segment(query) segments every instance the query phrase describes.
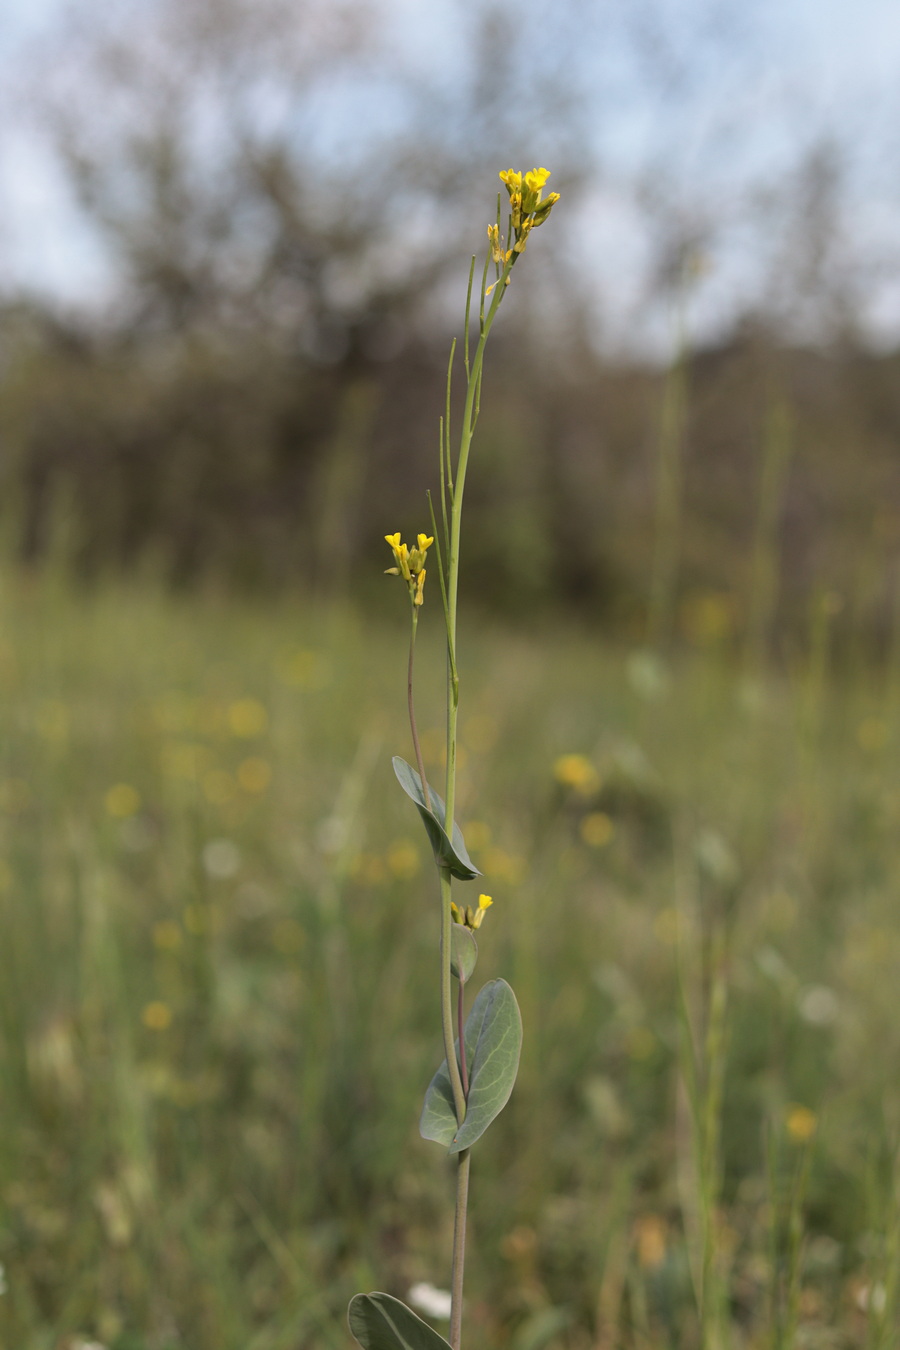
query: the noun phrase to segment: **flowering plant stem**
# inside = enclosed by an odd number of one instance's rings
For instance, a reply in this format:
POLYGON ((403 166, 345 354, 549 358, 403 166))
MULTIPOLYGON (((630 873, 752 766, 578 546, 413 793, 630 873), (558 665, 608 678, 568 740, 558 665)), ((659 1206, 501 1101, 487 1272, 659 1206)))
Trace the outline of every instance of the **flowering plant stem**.
POLYGON ((384 1293, 358 1294, 351 1302, 348 1315, 351 1331, 365 1350, 460 1350, 462 1317, 470 1150, 507 1103, 515 1082, 522 1040, 521 1017, 513 991, 503 979, 490 980, 477 994, 467 1022, 465 1015, 465 987, 476 965, 478 950, 474 937, 493 899, 481 894, 477 907, 454 904, 451 879, 471 881, 480 874, 470 859, 455 819, 459 679, 456 655, 458 588, 463 497, 471 445, 479 413, 485 347, 516 262, 532 230, 545 222, 559 194, 541 195, 549 171, 536 168, 525 175, 511 169, 500 174, 511 200, 506 245, 500 236, 500 199, 496 222, 488 227, 489 246, 481 279, 478 312, 479 339, 470 361, 469 332, 476 259, 472 258, 465 311, 464 354, 466 393, 454 475, 450 433, 451 385, 456 343, 452 344, 447 376, 446 407, 440 426, 440 528, 429 493, 432 535, 418 534, 415 546, 402 543, 400 533, 385 536, 396 564, 387 570, 405 581, 412 608, 407 683, 409 721, 418 773, 400 757, 394 757, 394 772, 422 818, 434 852, 440 887, 440 996, 444 1060, 427 1089, 420 1124, 421 1136, 443 1144, 457 1161, 449 1343, 398 1300, 384 1293), (419 608, 423 604, 427 552, 435 543, 447 641, 447 722, 445 803, 428 787, 416 721, 413 688, 415 646, 419 608), (492 260, 497 274, 493 286, 485 287, 492 260), (459 984, 454 1008, 452 981, 454 974, 459 984))
MULTIPOLYGON (((479 340, 470 366, 468 358, 468 331, 466 335, 466 370, 468 378, 455 482, 450 475, 449 453, 445 465, 445 489, 451 506, 446 587, 446 616, 448 651, 447 709, 446 821, 454 820, 458 728, 459 684, 457 661, 457 614, 462 506, 470 448, 478 415, 484 352, 490 330, 506 290, 506 282, 518 254, 511 254, 494 288, 490 308, 485 316, 482 298, 479 340)), ((451 975, 451 873, 446 866, 440 868, 442 924, 441 957, 441 995, 443 1039, 458 1123, 465 1120, 468 1084, 464 1084, 454 1047, 451 975)), ((470 1150, 463 1150, 458 1159, 451 1291, 452 1303, 449 1340, 453 1350, 460 1350, 465 1254, 465 1234, 470 1166, 470 1150)), ((463 987, 460 983, 458 1011, 460 1058, 465 1056, 462 1011, 463 987)))
POLYGON ((411 627, 408 662, 408 679, 407 684, 409 720, 412 740, 426 806, 430 811, 431 803, 415 715, 414 696, 414 662, 418 617, 418 607, 413 603, 411 607, 411 627))

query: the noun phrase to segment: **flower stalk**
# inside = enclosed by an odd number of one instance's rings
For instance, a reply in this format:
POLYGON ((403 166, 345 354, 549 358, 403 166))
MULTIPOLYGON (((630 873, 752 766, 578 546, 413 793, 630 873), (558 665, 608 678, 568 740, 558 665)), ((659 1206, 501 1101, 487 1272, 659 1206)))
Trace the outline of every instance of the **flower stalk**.
MULTIPOLYGON (((560 194, 542 195, 549 171, 537 168, 523 174, 511 169, 499 173, 510 200, 506 237, 501 236, 500 196, 496 221, 488 226, 488 243, 478 296, 478 341, 470 352, 470 326, 477 259, 472 258, 467 291, 463 353, 466 389, 455 464, 451 444, 451 391, 456 342, 452 344, 448 366, 445 406, 439 429, 440 526, 430 492, 428 498, 432 535, 419 534, 413 548, 403 543, 399 532, 384 536, 395 558, 388 572, 404 580, 412 608, 407 680, 408 714, 418 773, 395 757, 395 773, 423 818, 435 855, 440 887, 440 1008, 445 1060, 427 1091, 420 1126, 422 1136, 444 1144, 458 1161, 451 1281, 450 1350, 461 1350, 467 1207, 472 1146, 506 1104, 515 1081, 521 1044, 521 1019, 514 994, 505 980, 492 980, 479 991, 470 1015, 478 1035, 470 1035, 470 1063, 466 1045, 465 988, 478 958, 474 936, 493 900, 480 894, 477 906, 455 904, 452 879, 471 880, 478 876, 455 822, 460 680, 457 661, 457 630, 462 509, 472 440, 479 417, 485 348, 516 263, 524 252, 532 230, 545 222, 560 194), (414 657, 419 611, 423 605, 427 551, 435 543, 447 646, 445 803, 427 785, 414 705, 414 657), (492 1071, 480 1076, 480 1065, 492 1060, 492 1071), (454 1007, 452 980, 458 981, 454 1007), (492 265, 496 278, 486 285, 492 265)), ((412 1344, 446 1350, 447 1342, 420 1322, 403 1305, 383 1294, 358 1295, 350 1304, 350 1328, 364 1350, 402 1350, 412 1344)))
MULTIPOLYGON (((544 222, 560 194, 552 193, 542 204, 540 192, 550 173, 538 168, 523 176, 512 170, 500 172, 511 202, 510 234, 515 233, 515 245, 503 252, 498 208, 498 222, 488 226, 489 249, 483 273, 479 311, 479 338, 470 364, 469 357, 469 320, 475 259, 470 268, 466 306, 465 365, 467 383, 455 478, 452 474, 449 444, 442 458, 442 499, 450 501, 449 535, 446 540, 447 561, 445 613, 448 651, 447 688, 446 821, 453 822, 456 792, 459 692, 457 626, 462 511, 470 451, 479 414, 484 354, 490 332, 508 286, 513 267, 525 248, 530 229, 544 222), (484 289, 490 263, 498 270, 492 287, 484 289), (490 296, 490 304, 485 313, 485 301, 490 296)), ((458 1123, 464 1123, 468 1090, 463 1023, 463 981, 459 987, 458 1016, 461 1073, 452 1050, 453 1033, 448 1026, 450 1019, 450 925, 454 912, 449 872, 441 883, 442 910, 441 987, 445 1047, 458 1123)), ((452 1300, 450 1339, 452 1350, 460 1350, 465 1251, 465 1231, 470 1164, 469 1150, 460 1153, 457 1174, 455 1231, 451 1288, 452 1300)), ((450 391, 455 347, 454 342, 448 366, 446 424, 449 432, 450 391)), ((478 908, 479 925, 486 906, 478 908)))

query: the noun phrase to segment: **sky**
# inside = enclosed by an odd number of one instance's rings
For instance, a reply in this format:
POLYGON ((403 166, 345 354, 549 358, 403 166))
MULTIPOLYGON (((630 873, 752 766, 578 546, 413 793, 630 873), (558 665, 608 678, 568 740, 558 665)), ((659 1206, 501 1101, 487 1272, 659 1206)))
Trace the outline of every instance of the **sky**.
MULTIPOLYGON (((657 208, 700 223, 717 214, 715 239, 692 301, 694 321, 701 333, 719 330, 777 273, 776 246, 749 227, 746 201, 774 197, 803 152, 826 136, 843 151, 847 167, 845 252, 879 279, 870 285, 864 308, 874 341, 900 340, 900 2, 890 0, 757 0, 750 6, 731 0, 628 0, 635 42, 622 42, 619 0, 555 0, 552 24, 569 21, 584 37, 576 44, 570 78, 597 100, 584 154, 597 167, 578 228, 591 231, 593 280, 603 295, 607 323, 628 330, 644 303, 652 248, 643 207, 635 192, 636 165, 663 205, 657 208)), ((8 293, 23 285, 68 306, 101 301, 115 286, 115 270, 103 244, 80 218, 49 151, 28 117, 27 83, 21 80, 36 47, 52 36, 67 0, 4 0, 0 35, 0 287, 8 293)), ((450 83, 468 35, 465 0, 382 0, 386 27, 397 56, 424 77, 450 83)), ((535 29, 535 63, 541 62, 542 0, 533 0, 526 11, 535 29)), ((110 0, 109 10, 124 9, 128 0, 110 0)))

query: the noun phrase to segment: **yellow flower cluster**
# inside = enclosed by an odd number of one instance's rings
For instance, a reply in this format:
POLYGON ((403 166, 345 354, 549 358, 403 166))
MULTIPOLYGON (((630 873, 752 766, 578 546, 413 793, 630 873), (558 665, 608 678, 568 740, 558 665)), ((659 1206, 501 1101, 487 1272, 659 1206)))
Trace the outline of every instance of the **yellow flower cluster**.
POLYGON ((426 574, 425 563, 428 548, 433 544, 434 539, 422 533, 417 534, 417 544, 411 550, 406 544, 401 542, 401 533, 384 536, 394 555, 396 565, 386 570, 386 574, 402 576, 406 582, 414 605, 421 606, 423 602, 423 591, 426 574))
MULTIPOLYGON (((530 229, 541 226, 547 219, 554 204, 559 200, 560 194, 552 191, 545 199, 541 194, 551 172, 544 168, 535 168, 523 174, 512 169, 501 171, 499 175, 509 194, 513 228, 516 241, 512 248, 514 253, 524 253, 530 229)), ((499 252, 499 242, 492 237, 492 247, 496 244, 499 252)))
POLYGON ((472 906, 460 907, 451 901, 451 911, 455 922, 474 931, 480 928, 486 911, 493 903, 492 898, 484 894, 480 894, 477 911, 472 906))

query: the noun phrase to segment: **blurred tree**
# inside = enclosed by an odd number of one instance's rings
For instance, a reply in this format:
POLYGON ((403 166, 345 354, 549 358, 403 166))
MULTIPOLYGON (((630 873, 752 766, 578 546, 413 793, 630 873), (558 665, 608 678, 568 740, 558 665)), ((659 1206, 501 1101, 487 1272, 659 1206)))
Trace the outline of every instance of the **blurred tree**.
POLYGON ((525 55, 514 5, 493 0, 470 9, 465 43, 451 79, 422 81, 394 46, 390 28, 369 0, 285 2, 281 0, 155 0, 113 20, 98 6, 82 7, 41 97, 44 116, 84 207, 116 252, 124 285, 127 318, 136 330, 265 330, 285 337, 312 359, 331 364, 351 357, 364 362, 386 342, 392 352, 400 339, 395 322, 431 299, 442 276, 470 252, 472 188, 481 194, 502 153, 533 153, 538 144, 565 174, 565 144, 578 135, 573 87, 560 78, 569 54, 564 40, 544 51, 523 99, 518 88, 525 55))
POLYGON ((211 574, 260 586, 298 579, 328 591, 354 582, 386 528, 419 529, 432 467, 449 332, 456 332, 468 255, 481 247, 499 165, 546 163, 565 197, 554 249, 543 250, 526 295, 513 288, 488 378, 498 386, 480 430, 482 475, 474 487, 465 558, 486 598, 518 609, 559 599, 616 618, 638 637, 649 597, 666 380, 648 351, 671 351, 680 314, 686 394, 678 414, 679 542, 666 602, 673 621, 707 591, 733 597, 723 609, 740 622, 771 390, 795 412, 796 449, 784 491, 783 536, 766 544, 787 573, 778 591, 785 614, 803 611, 810 586, 834 584, 854 564, 854 540, 871 527, 871 495, 893 492, 899 419, 893 357, 872 358, 861 345, 863 293, 846 226, 847 154, 842 142, 805 137, 791 173, 732 172, 752 120, 734 90, 752 67, 752 17, 721 0, 702 0, 689 23, 657 2, 478 0, 429 10, 435 47, 427 66, 405 45, 402 6, 363 0, 133 0, 111 9, 93 0, 78 7, 26 76, 33 114, 56 149, 82 210, 113 258, 114 290, 77 315, 15 298, 0 311, 0 430, 7 515, 20 556, 34 563, 56 546, 84 572, 151 562, 179 582, 211 574), (623 261, 606 223, 619 210, 640 255, 623 261), (689 333, 718 306, 718 338, 697 351, 689 333), (740 234, 742 278, 728 281, 728 241, 740 234), (617 347, 611 312, 634 339, 617 347))
MULTIPOLYGON (((465 11, 463 56, 452 73, 425 83, 405 66, 390 27, 367 0, 341 4, 271 0, 159 0, 111 15, 98 6, 80 8, 49 62, 39 107, 83 208, 113 254, 121 285, 100 326, 94 323, 77 436, 39 453, 36 421, 17 420, 43 470, 23 484, 29 520, 44 512, 54 476, 72 479, 71 501, 100 506, 81 520, 81 561, 137 556, 145 544, 161 547, 177 577, 224 567, 248 578, 330 574, 315 558, 321 493, 351 536, 355 513, 383 479, 406 470, 425 433, 432 444, 444 358, 434 346, 435 314, 443 314, 443 280, 453 275, 455 308, 467 253, 483 241, 472 229, 471 206, 508 156, 539 145, 572 190, 560 128, 575 131, 575 89, 560 77, 575 35, 558 32, 522 99, 518 85, 527 53, 512 4, 491 2, 465 11), (338 452, 345 467, 333 472, 327 461, 338 452)), ((431 476, 421 455, 412 475, 416 496, 431 476)), ((68 362, 64 345, 48 339, 54 365, 68 362)), ((23 548, 30 553, 41 530, 33 527, 23 548)))

